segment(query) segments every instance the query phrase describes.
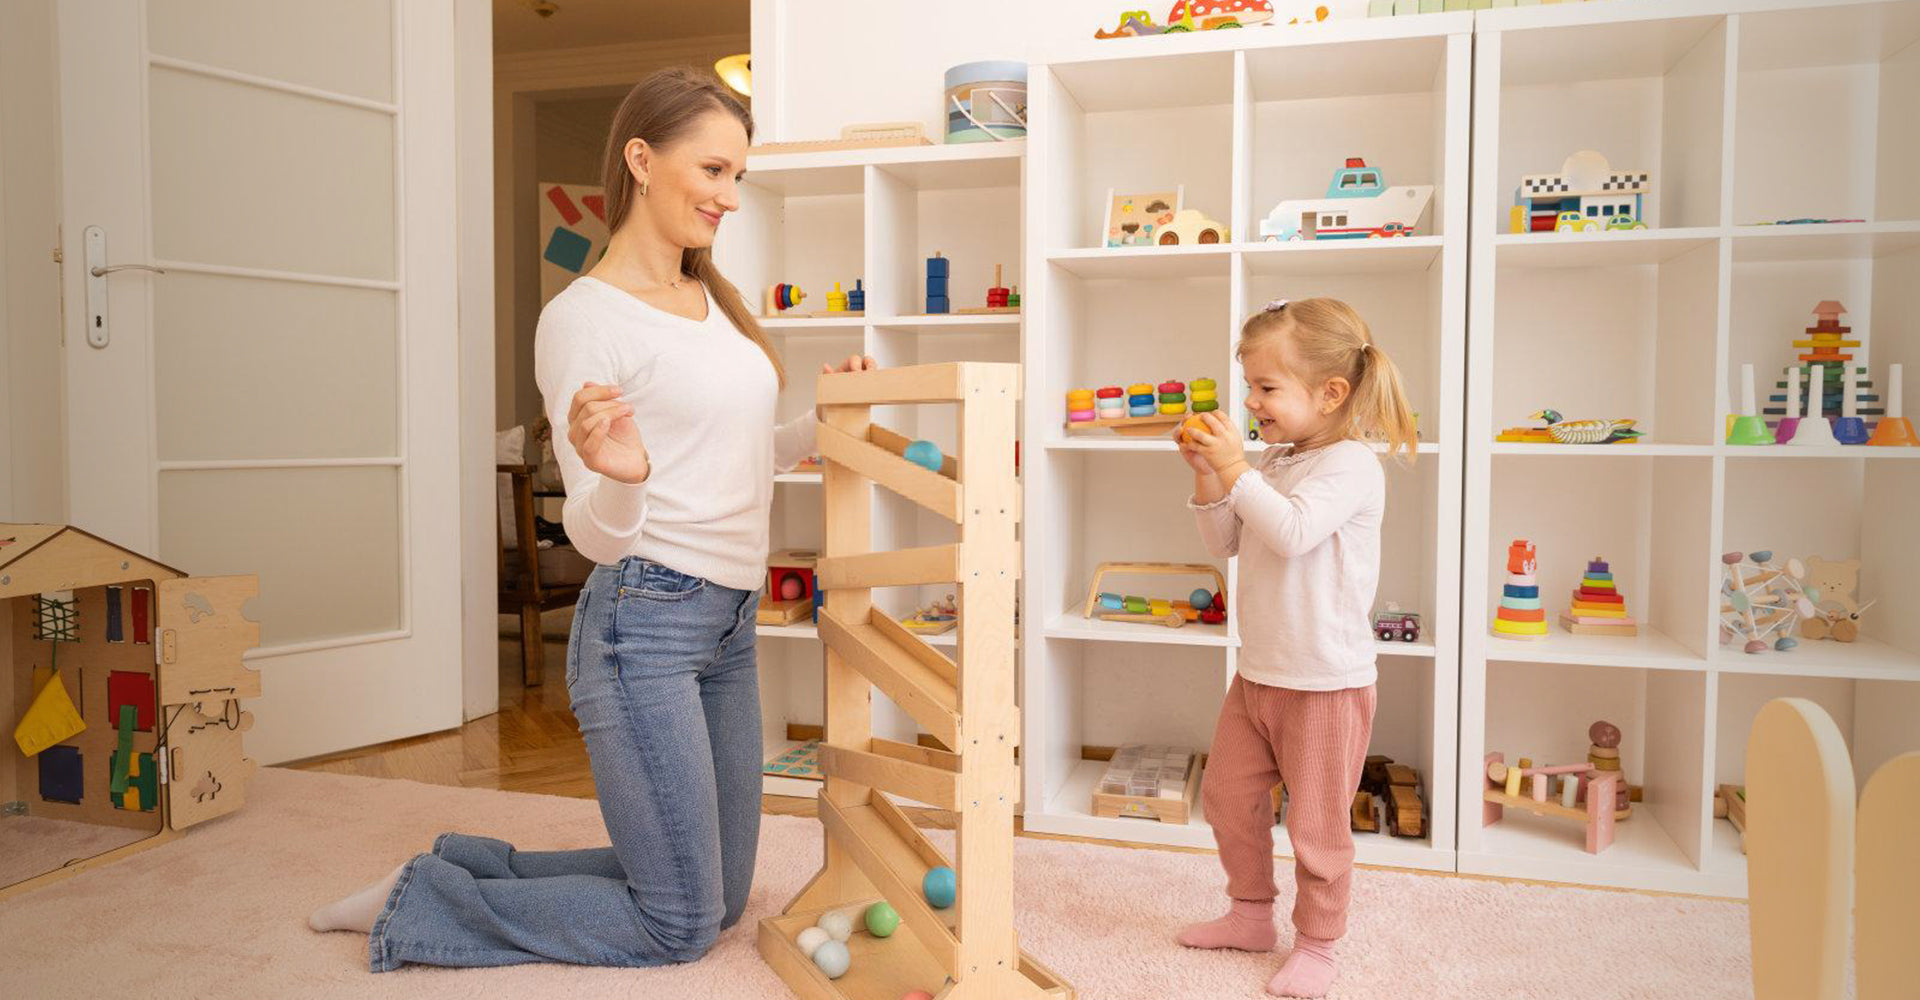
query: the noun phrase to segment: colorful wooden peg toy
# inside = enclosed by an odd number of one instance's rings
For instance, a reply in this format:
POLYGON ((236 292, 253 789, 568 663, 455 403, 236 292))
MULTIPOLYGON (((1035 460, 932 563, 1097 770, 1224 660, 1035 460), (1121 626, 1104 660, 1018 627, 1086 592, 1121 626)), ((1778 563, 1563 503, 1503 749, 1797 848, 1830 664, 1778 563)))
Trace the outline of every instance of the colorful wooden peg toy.
POLYGON ((1097 566, 1089 589, 1083 617, 1103 620, 1161 624, 1175 629, 1193 621, 1211 625, 1224 623, 1227 610, 1227 599, 1224 591, 1225 579, 1218 569, 1208 564, 1136 563, 1110 562, 1097 566), (1203 588, 1195 588, 1184 601, 1126 595, 1101 590, 1101 583, 1110 575, 1207 575, 1213 579, 1216 588, 1210 592, 1203 588))
POLYGON ((1219 409, 1216 382, 1209 378, 1199 378, 1190 385, 1171 379, 1160 384, 1136 383, 1128 387, 1107 386, 1098 390, 1076 389, 1066 393, 1067 429, 1071 431, 1109 429, 1119 434, 1133 436, 1163 434, 1172 425, 1188 420, 1190 415, 1219 409))
POLYGON ((766 294, 764 314, 768 316, 777 316, 796 307, 806 298, 806 294, 799 286, 785 283, 777 283, 768 287, 766 294))

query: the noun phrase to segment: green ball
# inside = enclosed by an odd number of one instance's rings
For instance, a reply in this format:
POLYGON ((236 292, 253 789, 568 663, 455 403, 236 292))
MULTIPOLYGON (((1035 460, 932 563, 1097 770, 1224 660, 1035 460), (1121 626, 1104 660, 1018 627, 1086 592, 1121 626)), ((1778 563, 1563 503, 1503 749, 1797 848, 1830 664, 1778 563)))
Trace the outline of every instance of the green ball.
POLYGON ((886 901, 873 903, 865 912, 865 925, 873 936, 882 938, 891 936, 900 924, 900 917, 896 910, 886 901))

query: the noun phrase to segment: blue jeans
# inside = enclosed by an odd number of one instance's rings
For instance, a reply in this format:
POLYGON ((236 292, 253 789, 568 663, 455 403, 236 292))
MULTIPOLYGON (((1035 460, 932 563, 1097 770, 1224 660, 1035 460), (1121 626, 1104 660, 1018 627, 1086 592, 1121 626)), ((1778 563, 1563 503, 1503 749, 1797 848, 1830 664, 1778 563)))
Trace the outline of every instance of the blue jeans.
POLYGON ((633 556, 616 565, 595 567, 579 598, 567 658, 566 680, 591 763, 611 847, 525 853, 498 839, 448 833, 405 865, 368 940, 371 970, 380 973, 410 963, 450 966, 492 966, 544 961, 631 967, 693 961, 743 914, 754 867, 760 821, 762 746, 755 652, 757 592, 730 589, 633 556))

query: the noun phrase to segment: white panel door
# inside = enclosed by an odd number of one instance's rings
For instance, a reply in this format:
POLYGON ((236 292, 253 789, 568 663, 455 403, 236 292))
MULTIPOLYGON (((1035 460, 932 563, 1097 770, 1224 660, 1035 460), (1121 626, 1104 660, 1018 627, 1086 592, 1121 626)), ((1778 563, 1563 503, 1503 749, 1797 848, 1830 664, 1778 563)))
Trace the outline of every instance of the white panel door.
POLYGON ((73 523, 196 575, 258 574, 261 647, 248 658, 264 675, 248 752, 266 764, 457 726, 461 721, 459 594, 453 0, 59 0, 68 461, 73 523))

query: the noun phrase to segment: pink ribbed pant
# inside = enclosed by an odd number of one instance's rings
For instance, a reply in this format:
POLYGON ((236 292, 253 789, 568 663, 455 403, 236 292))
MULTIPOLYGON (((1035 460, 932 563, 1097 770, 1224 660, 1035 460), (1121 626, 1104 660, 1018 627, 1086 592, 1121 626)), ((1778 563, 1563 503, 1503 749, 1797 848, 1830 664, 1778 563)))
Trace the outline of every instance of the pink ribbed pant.
POLYGON ((1350 828, 1351 806, 1368 749, 1376 701, 1374 686, 1328 691, 1299 691, 1260 684, 1235 676, 1222 707, 1204 773, 1203 802, 1228 878, 1228 895, 1234 900, 1271 901, 1275 896, 1271 790, 1284 776, 1289 796, 1286 824, 1295 856, 1296 901, 1292 921, 1300 934, 1334 940, 1345 934, 1354 851, 1350 828))

